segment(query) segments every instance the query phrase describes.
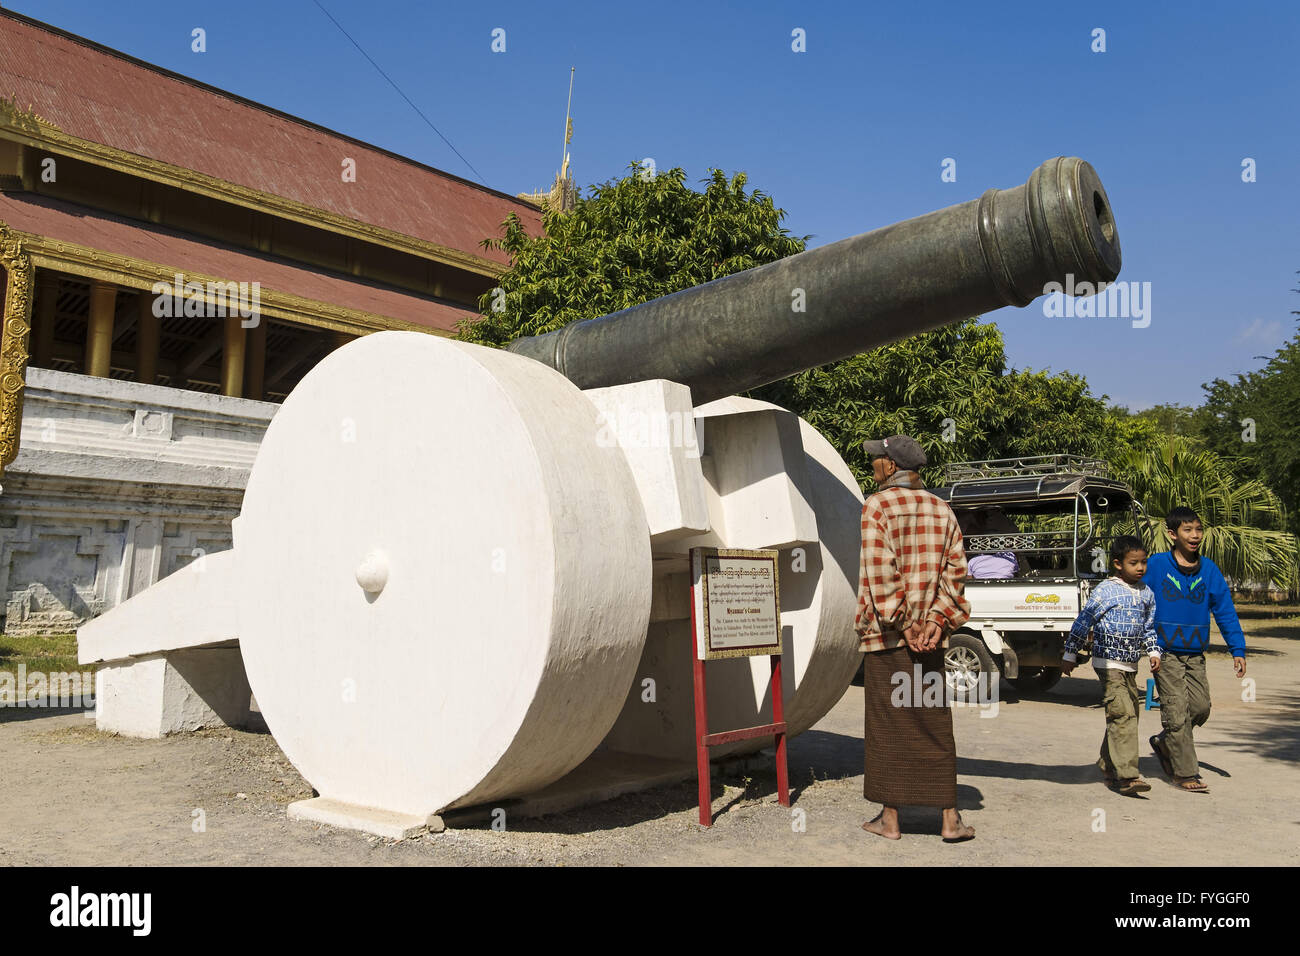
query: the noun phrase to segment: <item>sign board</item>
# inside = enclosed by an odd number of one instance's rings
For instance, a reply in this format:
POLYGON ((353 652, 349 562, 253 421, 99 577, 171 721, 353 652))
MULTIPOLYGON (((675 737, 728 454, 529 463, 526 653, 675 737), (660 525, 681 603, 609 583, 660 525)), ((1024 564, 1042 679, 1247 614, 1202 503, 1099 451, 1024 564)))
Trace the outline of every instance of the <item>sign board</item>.
POLYGON ((782 654, 778 575, 779 551, 705 548, 692 548, 690 552, 697 660, 766 655, 782 654))
POLYGON ((786 741, 787 727, 783 714, 784 698, 778 572, 779 551, 702 548, 691 548, 692 621, 696 650, 693 668, 700 825, 712 826, 710 748, 765 737, 774 737, 778 799, 781 806, 790 806, 786 741), (708 727, 707 685, 705 669, 707 660, 764 655, 770 658, 772 677, 770 688, 773 723, 740 729, 710 733, 708 727))

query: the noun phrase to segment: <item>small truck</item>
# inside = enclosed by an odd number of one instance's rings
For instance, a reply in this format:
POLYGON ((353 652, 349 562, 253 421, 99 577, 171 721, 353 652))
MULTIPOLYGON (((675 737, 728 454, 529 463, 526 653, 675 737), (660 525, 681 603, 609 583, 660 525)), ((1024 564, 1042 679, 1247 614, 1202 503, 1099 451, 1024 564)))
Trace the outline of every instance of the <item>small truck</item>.
POLYGON ((950 636, 945 662, 947 683, 956 693, 987 686, 993 673, 1007 679, 1020 691, 1047 691, 1060 680, 1064 640, 1093 586, 1108 576, 1108 553, 1114 536, 1135 533, 1144 512, 1128 484, 1111 477, 1107 462, 1075 455, 1056 455, 961 462, 945 466, 944 484, 929 490, 949 503, 961 524, 970 571, 965 592, 972 609, 968 623, 950 636))

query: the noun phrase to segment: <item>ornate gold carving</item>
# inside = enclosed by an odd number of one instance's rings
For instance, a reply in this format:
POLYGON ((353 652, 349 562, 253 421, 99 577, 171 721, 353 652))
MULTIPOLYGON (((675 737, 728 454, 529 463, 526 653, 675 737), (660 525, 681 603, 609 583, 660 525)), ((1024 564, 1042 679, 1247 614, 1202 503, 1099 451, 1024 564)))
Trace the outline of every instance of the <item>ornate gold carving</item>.
POLYGON ((477 255, 348 218, 287 198, 225 181, 209 175, 68 135, 30 112, 21 112, 10 104, 8 110, 0 106, 0 135, 37 148, 59 153, 96 165, 242 206, 455 267, 494 279, 504 272, 507 267, 477 255))
POLYGON ((28 357, 28 339, 30 330, 33 299, 33 263, 23 247, 22 241, 0 222, 0 264, 6 273, 6 292, 4 302, 2 334, 0 338, 0 476, 17 455, 20 437, 24 378, 28 357))
POLYGON ((36 113, 30 106, 25 110, 18 106, 15 99, 0 96, 0 125, 6 125, 25 132, 38 135, 48 131, 58 131, 58 126, 36 113))

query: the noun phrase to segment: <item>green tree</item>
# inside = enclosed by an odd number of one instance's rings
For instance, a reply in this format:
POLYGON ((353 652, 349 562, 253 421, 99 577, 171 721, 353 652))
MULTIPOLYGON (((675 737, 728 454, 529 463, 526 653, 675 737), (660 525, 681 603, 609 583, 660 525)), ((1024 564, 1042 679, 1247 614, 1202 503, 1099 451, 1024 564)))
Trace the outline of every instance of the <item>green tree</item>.
POLYGON ((1134 413, 1124 409, 1115 410, 1125 416, 1150 422, 1154 427, 1155 432, 1165 435, 1176 435, 1192 438, 1199 437, 1199 425, 1195 409, 1190 406, 1174 405, 1157 405, 1134 413))
POLYGON ((1242 476, 1236 461, 1222 457, 1180 436, 1165 436, 1147 447, 1132 447, 1118 452, 1112 462, 1119 476, 1128 482, 1147 510, 1147 519, 1140 532, 1152 552, 1170 549, 1163 519, 1175 506, 1188 506, 1200 515, 1207 530, 1201 551, 1218 565, 1228 578, 1240 584, 1269 582, 1289 592, 1297 587, 1298 556, 1296 537, 1282 530, 1286 512, 1277 495, 1261 480, 1242 476))
POLYGON ((930 463, 922 475, 929 484, 940 482, 943 464, 956 461, 1063 453, 1105 457, 1111 449, 1151 431, 1143 426, 1127 427, 1110 413, 1103 398, 1093 397, 1081 375, 1007 369, 1003 337, 995 324, 970 320, 899 341, 833 364, 806 371, 752 393, 798 413, 823 433, 864 483, 872 472, 862 447, 863 440, 906 432, 922 443, 930 463))
POLYGON ((508 252, 512 268, 501 277, 499 288, 480 298, 481 320, 461 323, 460 339, 500 347, 518 337, 545 333, 582 319, 601 316, 803 251, 808 237, 793 237, 780 224, 785 213, 762 191, 745 192, 746 174, 737 173, 729 179, 721 170, 711 169, 703 191, 690 190, 680 167, 647 176, 634 162, 627 177, 597 185, 567 214, 548 209, 543 213, 544 236, 532 237, 513 213, 507 219, 502 237, 485 240, 482 245, 508 252))
POLYGON ((1237 376, 1236 381, 1217 379, 1205 386, 1206 400, 1197 413, 1201 430, 1208 448, 1221 455, 1239 459, 1242 473, 1263 480, 1278 496, 1287 510, 1289 528, 1300 533, 1300 336, 1299 332, 1272 356, 1262 370, 1237 376))

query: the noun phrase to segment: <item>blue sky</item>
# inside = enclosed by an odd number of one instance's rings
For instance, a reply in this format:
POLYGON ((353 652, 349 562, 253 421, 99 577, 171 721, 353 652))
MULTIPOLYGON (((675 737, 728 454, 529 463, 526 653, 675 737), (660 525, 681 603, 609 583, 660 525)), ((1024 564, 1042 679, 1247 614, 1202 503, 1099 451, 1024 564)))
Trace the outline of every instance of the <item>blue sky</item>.
MULTIPOLYGON (((493 187, 513 193, 548 185, 560 162, 569 67, 576 66, 572 164, 580 185, 617 177, 630 161, 652 157, 659 169, 681 165, 695 182, 712 166, 741 171, 787 211, 786 227, 820 245, 1024 181, 1037 164, 1054 155, 1079 155, 1097 167, 1112 202, 1124 253, 1123 281, 1151 283, 1151 323, 1143 329, 1122 318, 1048 318, 1040 305, 989 314, 1003 330, 1013 366, 1081 372, 1096 392, 1135 409, 1163 402, 1199 404, 1202 382, 1255 368, 1295 331, 1300 265, 1300 5, 1293 3, 785 3, 751 2, 433 3, 320 0, 493 187), (956 183, 939 179, 944 158, 956 159, 956 183), (491 52, 493 29, 505 29, 506 52, 491 52), (791 51, 793 29, 806 31, 806 53, 791 51), (1242 182, 1242 160, 1255 159, 1257 181, 1242 182), (1105 30, 1106 52, 1092 52, 1096 28, 1105 30)), ((7 7, 128 53, 473 180, 476 176, 412 110, 310 0, 191 2, 74 0, 6 3, 7 7), (207 30, 207 53, 190 51, 192 28, 207 30)))

